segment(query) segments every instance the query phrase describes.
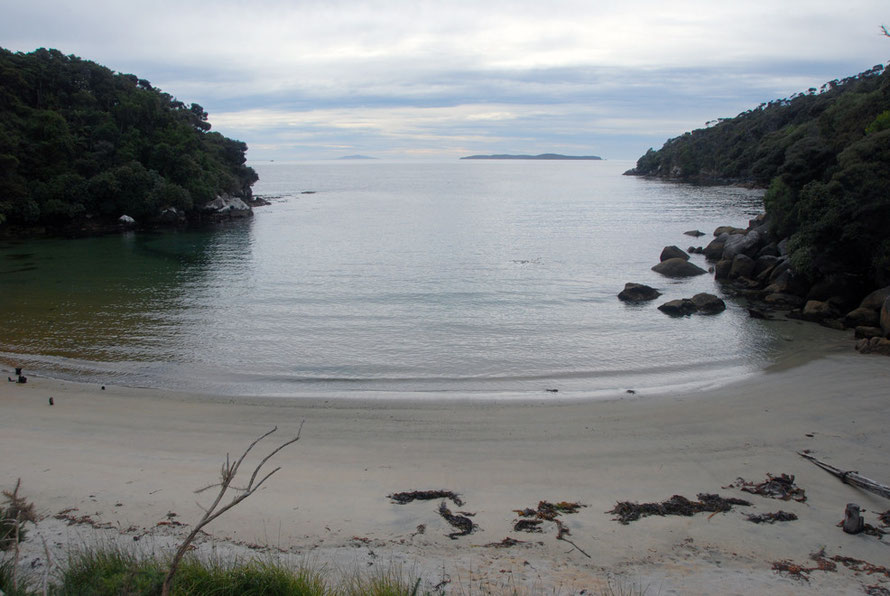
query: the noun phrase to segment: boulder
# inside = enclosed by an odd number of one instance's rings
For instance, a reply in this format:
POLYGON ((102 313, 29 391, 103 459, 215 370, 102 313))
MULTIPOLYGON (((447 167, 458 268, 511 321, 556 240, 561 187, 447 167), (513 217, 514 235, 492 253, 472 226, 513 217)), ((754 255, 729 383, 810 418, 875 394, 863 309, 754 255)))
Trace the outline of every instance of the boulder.
POLYGON ((253 214, 252 210, 242 199, 228 195, 222 195, 202 206, 202 211, 217 216, 221 216, 233 218, 248 217, 253 214))
POLYGON ((822 321, 835 316, 836 312, 828 302, 813 300, 809 300, 805 304, 802 310, 801 316, 804 320, 813 321, 822 321))
POLYGON ((722 259, 716 263, 714 267, 715 273, 715 279, 720 280, 728 279, 729 277, 732 266, 732 260, 726 259, 722 259))
POLYGON ((698 230, 690 230, 683 233, 686 235, 694 237, 700 237, 705 235, 706 234, 698 230))
POLYGON ((731 234, 747 234, 748 230, 731 226, 721 226, 716 228, 713 234, 714 237, 718 237, 724 234, 730 235, 731 234))
POLYGON ((863 354, 872 353, 886 355, 890 355, 890 340, 879 337, 874 337, 867 339, 861 339, 855 346, 856 350, 863 354))
POLYGON ((759 249, 761 240, 761 236, 757 231, 752 231, 746 234, 737 234, 739 233, 730 234, 724 245, 723 258, 732 258, 739 254, 755 255, 759 249))
POLYGON ((652 267, 652 270, 663 275, 676 278, 700 275, 707 273, 705 270, 686 260, 681 258, 670 258, 652 267))
POLYGON ((873 291, 867 295, 861 302, 859 306, 862 308, 867 308, 876 311, 880 310, 884 302, 890 295, 890 286, 873 291))
POLYGON ((127 215, 122 215, 118 218, 118 222, 120 225, 129 227, 135 225, 135 219, 127 215))
POLYGON ((845 311, 853 308, 860 303, 860 298, 865 293, 862 277, 840 273, 834 273, 821 278, 811 286, 806 296, 808 300, 828 301, 829 299, 845 311))
POLYGON ((706 293, 698 293, 691 300, 696 308, 698 313, 709 315, 719 313, 725 310, 726 306, 724 301, 718 297, 714 295, 706 293))
POLYGON ((732 259, 732 263, 729 275, 729 279, 744 278, 750 278, 755 270, 755 261, 744 254, 736 254, 732 259))
POLYGON ((808 285, 805 280, 793 274, 792 270, 788 269, 771 280, 771 284, 764 289, 765 293, 770 293, 793 294, 802 297, 806 296, 808 289, 808 285))
POLYGON ((890 296, 884 300, 884 301, 880 311, 880 317, 879 319, 880 325, 885 335, 890 335, 890 296))
POLYGON ((778 256, 768 255, 760 255, 755 261, 755 265, 753 275, 756 279, 762 275, 769 275, 773 268, 775 268, 779 261, 778 256))
POLYGON ((671 258, 681 258, 685 260, 689 260, 689 255, 678 247, 673 245, 671 246, 666 246, 661 253, 660 257, 660 261, 664 261, 671 258))
POLYGON ((879 312, 870 308, 859 307, 847 313, 844 319, 844 324, 848 327, 852 328, 861 327, 878 327, 880 320, 879 312))
POLYGON ((782 239, 777 245, 777 249, 780 256, 788 256, 789 252, 788 251, 789 238, 782 239))
POLYGON ((183 222, 186 216, 174 207, 168 207, 163 209, 158 216, 158 221, 162 223, 170 224, 183 222))
POLYGON ((764 302, 771 305, 795 308, 801 306, 804 302, 802 298, 796 295, 778 292, 767 294, 764 298, 764 302))
MULTIPOLYGON (((703 253, 706 259, 714 261, 718 260, 722 258, 725 244, 725 241, 718 238, 713 240, 703 249, 703 253)), ((726 238, 728 238, 727 234, 726 238)))
POLYGON ((779 252, 777 243, 773 242, 767 244, 760 249, 757 254, 758 257, 765 256, 779 256, 779 252))
POLYGON ((618 298, 623 301, 638 303, 652 300, 662 295, 658 290, 649 286, 641 284, 628 282, 622 291, 618 294, 618 298))
POLYGON ((856 339, 870 339, 874 337, 884 337, 883 331, 880 327, 866 326, 856 326, 854 334, 856 339))
POLYGON ((692 300, 688 299, 679 299, 670 301, 659 306, 658 309, 667 314, 673 317, 687 316, 695 313, 697 309, 692 300))

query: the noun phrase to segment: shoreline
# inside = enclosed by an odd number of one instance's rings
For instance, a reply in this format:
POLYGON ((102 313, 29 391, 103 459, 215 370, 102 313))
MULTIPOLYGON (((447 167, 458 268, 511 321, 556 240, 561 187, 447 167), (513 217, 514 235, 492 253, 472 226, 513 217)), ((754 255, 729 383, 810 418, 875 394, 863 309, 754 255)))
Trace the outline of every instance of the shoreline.
MULTIPOLYGON (((804 565, 817 549, 884 565, 888 539, 846 535, 836 526, 848 501, 861 504, 867 522, 880 527, 876 517, 890 502, 845 485, 795 454, 804 448, 837 466, 886 482, 890 477, 885 389, 890 377, 885 357, 831 353, 794 367, 778 366, 762 374, 713 389, 609 400, 541 400, 519 402, 407 400, 241 399, 109 386, 103 392, 96 386, 39 378, 0 388, 3 489, 22 477, 22 493, 50 516, 38 530, 63 545, 110 539, 103 531, 132 544, 136 534, 159 549, 183 528, 157 524, 172 519, 188 525, 200 516, 193 491, 214 482, 226 453, 239 454, 250 441, 277 424, 280 430, 257 448, 258 455, 289 438, 305 418, 302 439, 269 462, 282 468, 258 493, 209 526, 205 552, 256 553, 243 544, 271 545, 300 560, 307 557, 339 566, 393 563, 422 576, 428 589, 445 573, 465 586, 481 585, 567 591, 598 588, 610 577, 687 593, 772 591, 778 593, 862 593, 864 582, 890 588, 890 578, 854 575, 848 570, 811 573, 809 584, 773 571, 772 562, 788 559, 804 565), (710 516, 646 518, 622 526, 607 513, 618 501, 659 502, 677 493, 693 500, 699 492, 750 499, 752 506, 710 516), (514 511, 543 501, 578 501, 588 506, 563 519, 590 560, 556 537, 552 527, 540 535, 513 531, 514 511), (451 541, 447 524, 435 512, 438 501, 395 505, 385 497, 395 491, 445 489, 460 493, 480 530, 451 541), (793 473, 809 498, 806 503, 775 501, 725 487, 740 477, 760 483, 768 474, 793 473), (770 525, 749 524, 744 515, 781 510, 797 513, 799 521, 770 525), (51 516, 71 507, 114 530, 69 525, 51 516), (507 537, 526 542, 511 548, 486 547, 507 537)), ((30 556, 42 557, 42 544, 30 556)))

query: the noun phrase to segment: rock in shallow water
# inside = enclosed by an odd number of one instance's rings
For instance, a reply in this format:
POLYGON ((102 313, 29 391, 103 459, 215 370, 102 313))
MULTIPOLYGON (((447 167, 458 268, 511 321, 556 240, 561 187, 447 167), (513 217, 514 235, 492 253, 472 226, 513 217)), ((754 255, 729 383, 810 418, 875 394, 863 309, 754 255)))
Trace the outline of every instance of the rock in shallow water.
POLYGON ((649 301, 661 296, 661 292, 649 286, 642 284, 627 282, 623 291, 618 294, 618 298, 623 301, 630 302, 642 302, 649 301))
POLYGON ((707 273, 705 270, 681 258, 670 258, 654 266, 652 270, 668 277, 690 277, 707 273))

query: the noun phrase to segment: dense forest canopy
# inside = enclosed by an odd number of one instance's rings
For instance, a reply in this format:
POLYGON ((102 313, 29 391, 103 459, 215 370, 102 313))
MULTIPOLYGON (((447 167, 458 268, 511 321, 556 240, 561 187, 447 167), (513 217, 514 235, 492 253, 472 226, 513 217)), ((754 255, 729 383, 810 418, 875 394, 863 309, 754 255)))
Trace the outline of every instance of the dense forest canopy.
POLYGON ((629 173, 703 183, 740 182, 770 187, 765 196, 765 208, 777 238, 789 237, 792 261, 800 272, 814 279, 840 271, 863 275, 874 285, 890 285, 890 101, 890 70, 878 65, 858 75, 826 83, 820 90, 813 88, 786 99, 771 101, 736 116, 711 122, 705 127, 668 140, 660 150, 649 150, 629 173))
POLYGON ((205 110, 198 104, 187 105, 132 74, 119 74, 93 62, 42 48, 30 53, 16 53, 0 48, 0 225, 61 225, 86 218, 115 219, 124 214, 140 220, 150 220, 170 206, 188 215, 223 193, 249 199, 257 174, 245 164, 246 144, 211 131, 205 110))

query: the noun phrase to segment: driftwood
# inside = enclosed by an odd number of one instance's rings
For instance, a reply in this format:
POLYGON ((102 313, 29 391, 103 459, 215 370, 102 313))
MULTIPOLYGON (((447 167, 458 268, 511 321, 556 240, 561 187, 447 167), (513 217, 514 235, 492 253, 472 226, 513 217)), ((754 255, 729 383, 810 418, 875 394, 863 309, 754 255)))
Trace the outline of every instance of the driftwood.
POLYGON ((828 464, 805 452, 798 452, 798 454, 838 478, 843 482, 873 493, 877 494, 885 498, 890 499, 890 487, 860 475, 857 471, 845 471, 828 464))

